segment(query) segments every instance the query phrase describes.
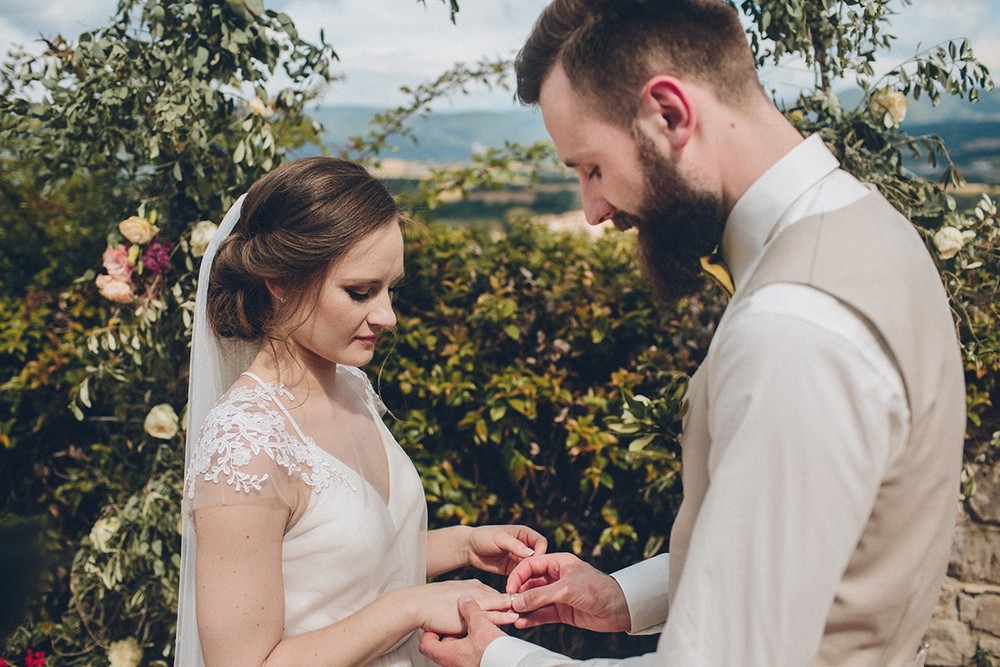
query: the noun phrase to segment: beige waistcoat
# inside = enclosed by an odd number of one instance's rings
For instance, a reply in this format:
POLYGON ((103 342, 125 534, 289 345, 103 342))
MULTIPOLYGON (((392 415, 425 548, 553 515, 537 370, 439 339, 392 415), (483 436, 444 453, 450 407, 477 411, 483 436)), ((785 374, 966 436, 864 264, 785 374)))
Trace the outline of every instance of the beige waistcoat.
MULTIPOLYGON (((927 628, 948 562, 956 513, 966 414, 963 372, 951 312, 939 275, 922 241, 910 223, 878 195, 872 194, 839 210, 805 219, 790 226, 769 244, 755 272, 734 299, 741 299, 770 283, 804 283, 832 295, 862 314, 883 338, 902 376, 911 415, 910 434, 904 452, 885 474, 867 522, 830 605, 820 651, 812 664, 825 666, 870 665, 878 667, 909 664, 927 628)), ((707 423, 708 397, 699 376, 706 377, 713 358, 711 347, 701 368, 692 379, 688 396, 689 406, 683 436, 683 480, 685 496, 670 537, 671 600, 682 575, 692 527, 709 484, 708 457, 712 442, 707 423)))

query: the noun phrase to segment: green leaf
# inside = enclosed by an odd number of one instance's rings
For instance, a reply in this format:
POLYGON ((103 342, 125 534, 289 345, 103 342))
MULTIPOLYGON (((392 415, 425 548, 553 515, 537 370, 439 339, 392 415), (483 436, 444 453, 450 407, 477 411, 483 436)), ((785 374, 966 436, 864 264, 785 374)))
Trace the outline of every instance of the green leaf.
POLYGON ((647 447, 657 436, 656 434, 647 434, 633 440, 629 445, 627 449, 631 452, 636 452, 641 451, 647 447))

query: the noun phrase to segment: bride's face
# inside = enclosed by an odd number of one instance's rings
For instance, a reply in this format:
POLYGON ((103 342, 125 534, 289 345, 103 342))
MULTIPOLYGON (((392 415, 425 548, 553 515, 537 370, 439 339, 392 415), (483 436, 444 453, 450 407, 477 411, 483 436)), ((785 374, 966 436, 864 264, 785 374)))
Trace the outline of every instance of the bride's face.
POLYGON ((392 307, 392 293, 403 276, 403 238, 399 224, 389 224, 363 238, 329 269, 321 285, 317 300, 303 325, 294 331, 290 338, 307 363, 336 363, 353 366, 361 366, 369 362, 380 334, 395 325, 396 317, 392 307))

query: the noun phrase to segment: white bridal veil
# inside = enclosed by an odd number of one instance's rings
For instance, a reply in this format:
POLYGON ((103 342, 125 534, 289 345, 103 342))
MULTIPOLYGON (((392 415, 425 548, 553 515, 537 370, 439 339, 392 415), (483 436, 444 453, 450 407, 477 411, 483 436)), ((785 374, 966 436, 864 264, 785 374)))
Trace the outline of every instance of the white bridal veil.
MULTIPOLYGON (((198 279, 190 364, 184 470, 186 474, 201 427, 214 404, 244 370, 250 366, 256 352, 253 346, 220 339, 215 336, 207 319, 206 298, 211 268, 220 242, 229 235, 239 220, 245 194, 239 197, 227 213, 203 256, 198 279)), ((181 563, 175 657, 175 667, 203 667, 203 658, 197 629, 195 597, 195 534, 193 522, 186 511, 182 511, 181 563)))
MULTIPOLYGON (((373 594, 402 586, 422 584, 426 579, 426 505, 419 477, 378 416, 379 402, 362 370, 345 366, 345 388, 350 388, 370 408, 386 457, 385 462, 393 487, 388 501, 384 499, 365 473, 371 464, 360 449, 367 438, 348 438, 325 452, 301 431, 279 401, 275 402, 302 443, 308 442, 311 452, 295 471, 289 468, 286 483, 294 483, 309 495, 312 511, 307 518, 311 525, 323 525, 323 530, 302 529, 286 539, 293 540, 302 553, 281 564, 291 563, 285 573, 285 630, 295 635, 344 617, 369 603, 373 594), (314 610, 316 595, 335 595, 321 610, 314 610), (350 492, 342 490, 337 479, 355 480, 346 482, 350 492), (313 493, 330 486, 321 496, 313 493), (315 553, 325 554, 318 561, 315 553)), ((191 351, 184 470, 189 474, 203 427, 217 402, 252 364, 259 345, 216 337, 208 320, 206 302, 211 272, 220 243, 232 233, 240 218, 244 195, 231 206, 202 258, 196 296, 191 351)), ((204 667, 196 613, 196 537, 189 494, 193 480, 186 480, 181 529, 182 536, 177 626, 174 667, 204 667)), ((374 664, 382 667, 429 664, 419 655, 417 635, 407 635, 374 664)))

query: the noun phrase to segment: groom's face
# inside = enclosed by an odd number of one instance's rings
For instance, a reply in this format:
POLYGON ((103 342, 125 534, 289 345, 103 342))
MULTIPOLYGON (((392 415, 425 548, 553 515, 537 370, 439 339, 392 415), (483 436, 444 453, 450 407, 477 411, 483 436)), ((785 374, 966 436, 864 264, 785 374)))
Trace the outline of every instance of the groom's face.
POLYGON ((602 118, 585 103, 558 64, 543 83, 539 102, 546 126, 563 161, 577 173, 584 210, 589 224, 595 225, 611 219, 620 230, 635 228, 638 233, 638 251, 640 267, 656 292, 668 302, 698 290, 705 284, 700 272, 700 258, 712 252, 718 245, 725 217, 724 206, 720 196, 699 187, 678 168, 677 156, 666 156, 640 128, 625 129, 602 118))
POLYGON ((643 197, 636 215, 621 213, 615 215, 614 222, 620 228, 635 227, 638 232, 638 255, 642 271, 658 295, 667 303, 696 292, 704 286, 700 260, 718 248, 726 215, 721 196, 699 188, 680 173, 674 164, 658 152, 652 141, 637 131, 636 141, 645 181, 643 197))

